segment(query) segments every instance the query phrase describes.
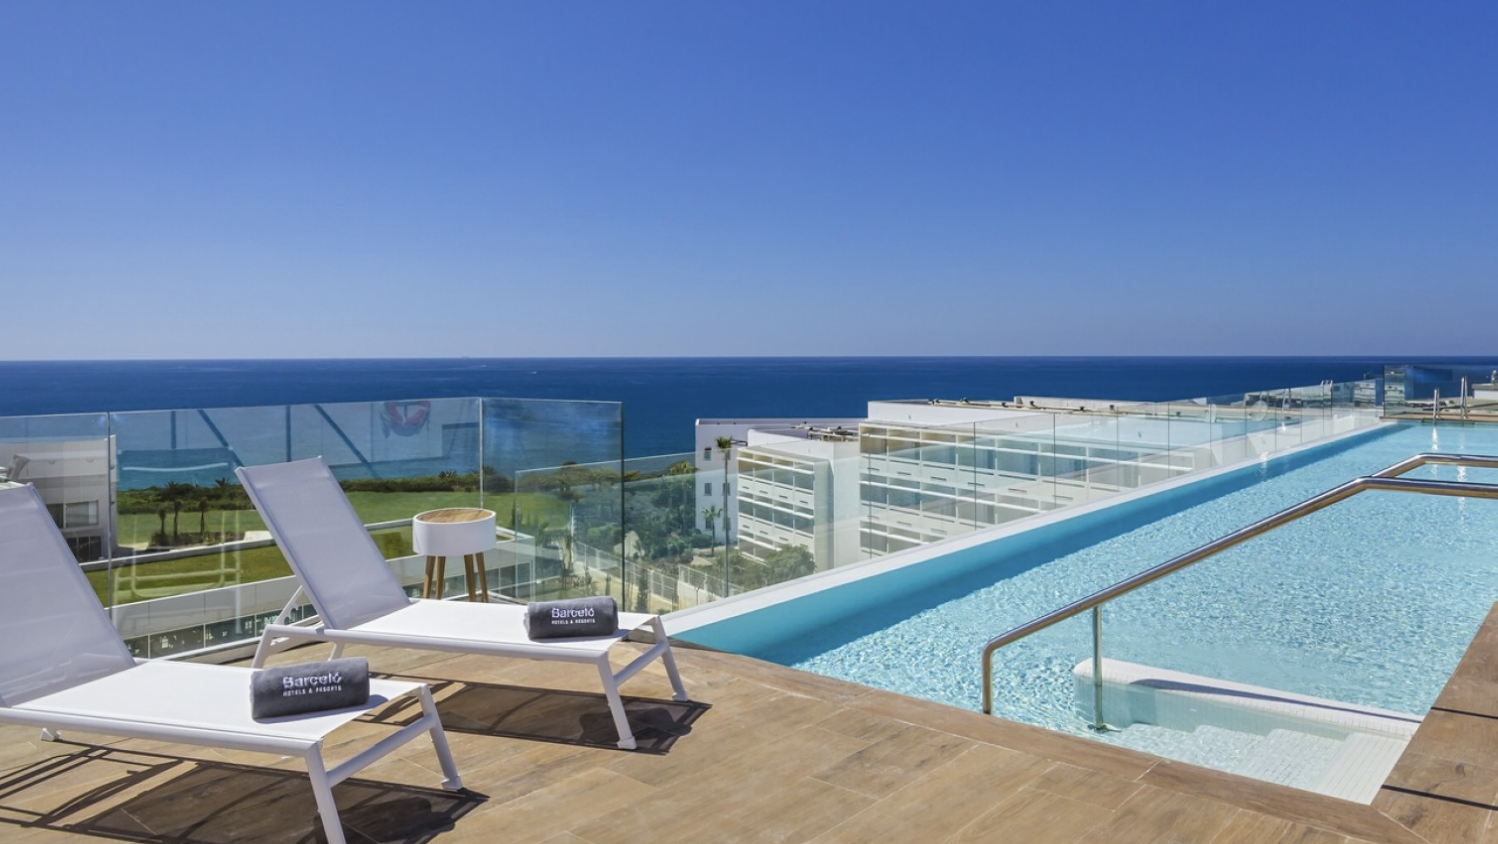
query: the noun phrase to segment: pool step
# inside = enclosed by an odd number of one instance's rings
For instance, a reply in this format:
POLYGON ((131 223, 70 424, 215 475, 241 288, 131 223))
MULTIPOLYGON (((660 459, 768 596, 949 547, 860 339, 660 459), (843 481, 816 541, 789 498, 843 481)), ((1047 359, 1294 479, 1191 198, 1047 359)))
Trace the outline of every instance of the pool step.
POLYGON ((1140 723, 1107 735, 1111 742, 1174 760, 1365 804, 1372 801, 1406 744, 1400 739, 1358 733, 1337 740, 1281 728, 1264 735, 1206 725, 1187 731, 1140 723))
POLYGON ((1305 790, 1326 793, 1318 788, 1326 773, 1342 750, 1344 743, 1338 740, 1285 729, 1276 729, 1261 737, 1251 753, 1236 767, 1228 770, 1241 775, 1305 790))
POLYGON ((1359 733, 1354 733, 1346 739, 1336 759, 1328 767, 1315 787, 1308 789, 1313 791, 1363 803, 1371 802, 1406 748, 1410 739, 1359 733))
MULTIPOLYGON (((1113 735, 1116 742, 1165 757, 1358 802, 1371 802, 1422 719, 1416 716, 1106 659, 1103 663, 1103 711, 1107 724, 1122 731, 1113 735)), ((1095 695, 1091 660, 1079 663, 1073 671, 1079 712, 1090 722, 1095 695)))

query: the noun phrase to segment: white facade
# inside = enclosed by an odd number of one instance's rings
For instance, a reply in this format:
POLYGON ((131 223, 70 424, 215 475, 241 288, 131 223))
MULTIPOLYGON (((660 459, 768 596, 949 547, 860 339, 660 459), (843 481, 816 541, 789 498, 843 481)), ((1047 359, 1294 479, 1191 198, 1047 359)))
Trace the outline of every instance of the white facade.
POLYGON ((696 468, 696 526, 699 531, 708 532, 704 511, 711 507, 727 510, 728 536, 724 535, 724 518, 720 514, 714 521, 713 534, 721 541, 732 541, 737 535, 739 506, 732 489, 736 468, 734 464, 734 450, 749 443, 751 431, 767 432, 793 430, 798 426, 831 427, 841 425, 856 427, 858 419, 803 419, 754 418, 750 419, 697 419, 695 428, 693 461, 696 468), (716 441, 725 436, 735 444, 725 461, 716 441), (724 483, 729 486, 725 500, 724 483))
POLYGON ((10 484, 32 484, 45 503, 71 549, 81 562, 101 559, 112 552, 114 543, 114 494, 116 485, 111 438, 71 441, 15 443, 0 443, 0 467, 5 471, 2 480, 10 484))
POLYGON ((748 557, 762 561, 787 545, 811 550, 819 570, 917 547, 1070 505, 1088 502, 1204 469, 1232 463, 1371 424, 1369 413, 1331 414, 1319 409, 1288 409, 1271 415, 1246 399, 1243 404, 1213 405, 1201 400, 1164 403, 1023 397, 1011 401, 927 400, 870 402, 865 419, 809 419, 699 420, 697 432, 698 505, 723 507, 724 466, 715 438, 726 435, 736 443, 728 461, 728 511, 738 549, 748 557))
MULTIPOLYGON (((700 420, 697 428, 698 508, 723 507, 723 464, 716 437, 727 436, 736 443, 729 461, 729 517, 738 550, 758 561, 788 545, 808 548, 821 570, 921 545, 1075 503, 1088 501, 1220 463, 1212 419, 1162 419, 1158 407, 1092 400, 1025 398, 1010 402, 926 400, 870 402, 864 419, 816 419, 700 420), (1133 406, 1152 415, 1127 413, 1133 406)), ((698 529, 707 527, 699 512, 698 529)))
MULTIPOLYGON (((1212 454, 1185 446, 1172 446, 1170 432, 1162 423, 1112 414, 1088 414, 1079 403, 1049 400, 1042 411, 1040 402, 1008 403, 936 402, 887 402, 870 404, 870 418, 859 427, 864 459, 861 496, 865 511, 862 546, 866 554, 875 556, 902 550, 1165 479, 1212 464, 1212 454)), ((1176 433, 1184 433, 1187 422, 1181 422, 1176 433)))
POLYGON ((813 555, 818 569, 827 569, 862 559, 859 540, 860 515, 859 456, 856 426, 837 426, 833 428, 804 428, 789 435, 750 431, 749 444, 738 449, 736 495, 739 502, 738 549, 748 557, 762 562, 775 552, 788 546, 807 548, 813 555))

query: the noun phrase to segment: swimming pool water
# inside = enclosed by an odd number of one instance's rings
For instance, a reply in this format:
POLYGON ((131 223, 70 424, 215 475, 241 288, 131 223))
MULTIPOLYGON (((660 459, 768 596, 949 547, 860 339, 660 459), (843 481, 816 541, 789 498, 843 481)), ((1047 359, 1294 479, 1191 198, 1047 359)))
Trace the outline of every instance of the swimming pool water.
MULTIPOLYGON (((1369 491, 1218 555, 1104 607, 1105 656, 1196 674, 1417 714, 1427 711, 1498 595, 1498 502, 1369 491)), ((879 610, 748 651, 751 655, 821 674, 970 709, 981 708, 981 649, 993 636, 1337 485, 1426 451, 1498 455, 1498 428, 1408 425, 1337 447, 1315 462, 1269 461, 1243 482, 1202 486, 1225 494, 1194 502, 1175 499, 1174 512, 1140 523, 1084 528, 1052 548, 1058 553, 1046 563, 1005 558, 1002 541, 986 569, 913 594, 890 595, 879 610)), ((1085 614, 999 651, 995 659, 994 706, 996 715, 1078 734, 1087 731, 1073 704, 1072 666, 1091 655, 1090 624, 1085 614)), ((1498 483, 1498 471, 1425 466, 1410 476, 1498 483)))

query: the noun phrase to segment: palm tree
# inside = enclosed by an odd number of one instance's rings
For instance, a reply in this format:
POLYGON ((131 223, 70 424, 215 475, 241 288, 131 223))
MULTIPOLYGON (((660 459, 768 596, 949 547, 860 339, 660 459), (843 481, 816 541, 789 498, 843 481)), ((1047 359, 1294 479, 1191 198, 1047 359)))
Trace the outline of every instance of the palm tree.
POLYGON ((186 501, 194 497, 197 489, 194 485, 180 482, 172 481, 157 491, 157 498, 171 506, 173 516, 172 535, 174 539, 180 535, 179 526, 180 513, 186 501))
POLYGON ((724 468, 724 476, 722 480, 723 503, 722 516, 725 549, 724 568, 724 586, 726 591, 728 579, 728 555, 730 544, 729 492, 729 462, 732 448, 735 442, 730 436, 718 436, 715 441, 723 460, 724 468))
POLYGON ((576 519, 575 512, 577 502, 584 496, 579 492, 569 487, 558 494, 558 498, 568 503, 568 518, 562 538, 564 555, 563 562, 563 572, 569 580, 573 574, 573 549, 575 538, 576 519))
POLYGON ((716 543, 716 536, 715 527, 716 519, 722 514, 722 510, 715 505, 711 505, 703 509, 702 514, 706 523, 707 529, 710 535, 710 548, 709 557, 711 557, 715 551, 716 543))
POLYGON ((722 512, 724 533, 725 547, 729 544, 729 521, 728 517, 729 507, 728 497, 729 493, 729 462, 732 448, 735 442, 731 437, 721 436, 716 438, 716 445, 722 456, 724 467, 724 476, 722 482, 723 504, 722 512))

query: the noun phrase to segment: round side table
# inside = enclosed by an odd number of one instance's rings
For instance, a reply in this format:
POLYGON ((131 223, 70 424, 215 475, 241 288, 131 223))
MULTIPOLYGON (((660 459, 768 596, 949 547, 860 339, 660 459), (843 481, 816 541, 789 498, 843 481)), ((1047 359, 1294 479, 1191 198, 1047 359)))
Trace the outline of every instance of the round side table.
POLYGON ((446 557, 463 556, 469 601, 488 601, 487 578, 483 553, 496 545, 495 512, 477 508, 446 508, 420 513, 413 518, 412 529, 413 546, 416 553, 426 556, 425 579, 423 585, 423 598, 443 598, 446 557), (475 588, 475 571, 478 579, 477 595, 475 588))

